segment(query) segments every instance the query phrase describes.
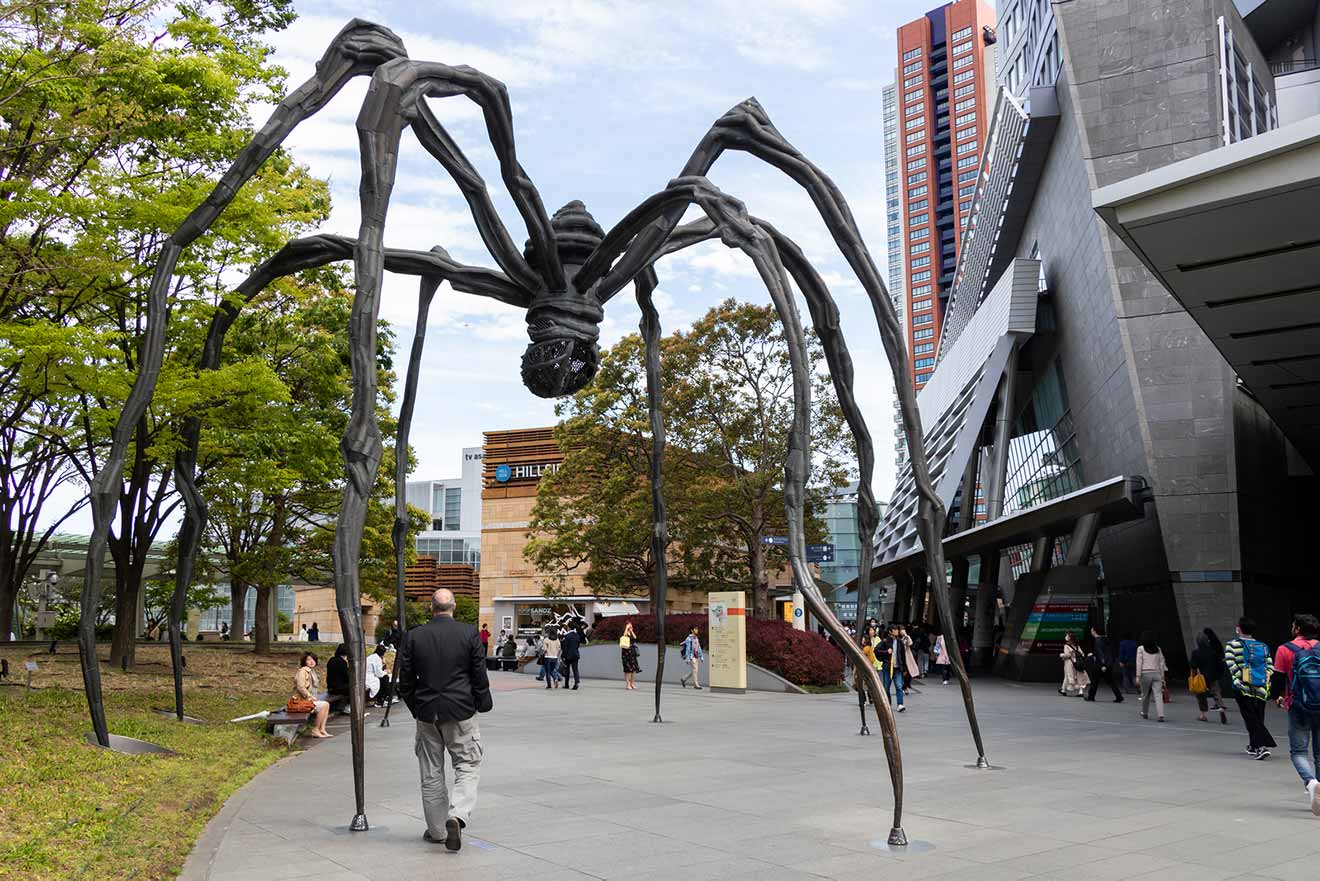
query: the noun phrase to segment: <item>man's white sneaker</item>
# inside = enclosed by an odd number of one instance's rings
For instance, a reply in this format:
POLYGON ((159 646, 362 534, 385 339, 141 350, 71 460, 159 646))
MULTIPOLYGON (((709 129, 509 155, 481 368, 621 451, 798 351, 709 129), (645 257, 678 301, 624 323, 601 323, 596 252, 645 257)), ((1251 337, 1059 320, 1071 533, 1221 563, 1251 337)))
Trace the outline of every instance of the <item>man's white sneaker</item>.
POLYGON ((1311 811, 1315 816, 1320 817, 1320 781, 1312 780, 1308 785, 1311 811))

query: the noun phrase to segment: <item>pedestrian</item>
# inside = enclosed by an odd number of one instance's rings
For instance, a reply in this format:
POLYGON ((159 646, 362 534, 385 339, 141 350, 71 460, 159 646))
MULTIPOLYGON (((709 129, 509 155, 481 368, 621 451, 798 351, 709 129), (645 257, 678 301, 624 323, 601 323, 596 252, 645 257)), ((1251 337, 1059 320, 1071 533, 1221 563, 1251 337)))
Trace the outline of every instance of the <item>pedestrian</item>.
POLYGON ((626 690, 635 690, 635 676, 640 670, 638 658, 638 649, 635 631, 631 621, 627 621, 619 643, 621 654, 621 660, 626 690))
POLYGON ((317 697, 317 682, 313 671, 317 663, 317 656, 310 652, 305 652, 300 656, 299 666, 294 679, 294 689, 286 708, 290 712, 308 712, 311 725, 309 735, 315 738, 327 738, 335 736, 326 731, 326 722, 329 710, 329 701, 317 697))
POLYGON ((1058 693, 1065 696, 1074 697, 1081 697, 1088 682, 1085 667, 1085 655, 1074 633, 1070 631, 1065 634, 1064 646, 1060 656, 1063 660, 1063 680, 1058 693))
POLYGON ((483 623, 481 626, 480 637, 481 642, 484 653, 489 654, 489 644, 491 636, 487 624, 483 623))
POLYGON ((319 642, 319 628, 317 623, 313 622, 307 633, 307 640, 311 642, 319 642))
POLYGON ((891 694, 891 685, 898 713, 905 712, 903 682, 903 674, 906 661, 904 656, 906 648, 900 625, 891 623, 885 638, 875 637, 873 643, 876 665, 880 673, 887 697, 891 694))
POLYGON ((1158 722, 1165 722, 1163 693, 1166 685, 1167 664, 1158 644, 1154 630, 1147 630, 1142 633, 1141 643, 1138 648, 1135 669, 1140 685, 1142 700, 1141 718, 1148 719, 1149 707, 1153 697, 1156 708, 1158 722))
POLYGON ((556 629, 552 626, 547 629, 545 638, 542 644, 542 648, 545 658, 544 674, 547 689, 558 688, 560 680, 558 668, 563 646, 556 629))
POLYGON ((1312 813, 1320 818, 1320 783, 1316 776, 1320 760, 1320 620, 1309 614, 1297 614, 1292 621, 1292 639, 1277 649, 1274 662, 1275 672, 1271 692, 1279 707, 1288 710, 1290 755, 1293 765, 1306 787, 1312 813))
POLYGON ((580 683, 580 673, 579 669, 580 655, 580 648, 586 641, 582 631, 583 625, 579 619, 568 631, 562 641, 561 663, 564 688, 568 690, 570 672, 573 677, 572 689, 577 690, 580 683))
POLYGON ((1211 709, 1217 710, 1220 716, 1221 724, 1227 724, 1227 714, 1222 702, 1222 681, 1226 672, 1224 661, 1224 648, 1217 636, 1211 628, 1206 628, 1197 636, 1196 645, 1189 659, 1193 682, 1198 673, 1202 679, 1200 691, 1192 690, 1198 704, 1198 720, 1204 722, 1208 721, 1207 712, 1211 709), (1209 704, 1212 697, 1214 702, 1213 707, 1209 704))
POLYGON ((401 644, 402 634, 398 619, 395 619, 390 629, 386 635, 383 641, 397 651, 401 644))
POLYGON ((475 809, 483 752, 476 713, 489 712, 493 706, 484 652, 476 627, 454 620, 455 600, 450 589, 436 589, 431 600, 432 621, 407 631, 398 658, 398 692, 416 720, 415 749, 420 769, 422 803, 427 828, 422 838, 431 843, 442 841, 450 852, 461 849, 461 835, 475 809), (453 762, 453 792, 445 786, 445 754, 453 762))
POLYGON ((376 706, 387 706, 391 701, 391 681, 385 667, 384 660, 388 647, 383 643, 377 645, 372 653, 366 659, 365 681, 368 697, 373 700, 376 706))
POLYGON ((1229 642, 1224 651, 1224 659, 1233 688, 1235 699, 1249 737, 1246 753, 1259 760, 1271 756, 1270 749, 1278 746, 1263 722, 1273 667, 1267 644, 1254 639, 1256 625, 1253 619, 1245 616, 1239 619, 1236 631, 1237 637, 1229 642))
POLYGON ((1118 645, 1118 660, 1120 675, 1120 687, 1122 691, 1133 694, 1138 693, 1135 672, 1137 642, 1131 632, 1125 632, 1118 645))
POLYGON ((518 647, 515 639, 512 634, 508 634, 505 639, 499 650, 500 662, 500 670, 506 672, 514 672, 517 668, 518 647))
POLYGON ((350 675, 348 661, 349 650, 346 644, 340 643, 336 648, 334 654, 327 662, 326 672, 327 676, 327 699, 330 704, 330 711, 346 710, 350 703, 350 675))
POLYGON ((918 670, 918 677, 923 678, 929 673, 931 648, 931 639, 928 628, 923 626, 913 627, 912 634, 918 670))
POLYGON ((535 635, 535 661, 538 666, 539 671, 536 677, 536 681, 543 681, 545 674, 545 657, 544 650, 545 632, 543 630, 535 635))
POLYGON ((699 663, 703 656, 699 636, 699 629, 697 625, 693 625, 681 648, 681 654, 684 661, 690 668, 690 672, 680 679, 680 683, 685 689, 690 679, 696 691, 701 689, 699 674, 699 663))
POLYGON ((920 694, 919 690, 912 686, 913 679, 919 677, 919 666, 913 648, 913 638, 907 633, 907 628, 899 624, 899 635, 903 643, 903 648, 898 658, 902 666, 903 684, 905 691, 910 694, 920 694))
POLYGON ((1087 658, 1087 672, 1090 679, 1090 683, 1085 700, 1093 702, 1099 686, 1103 683, 1113 692, 1115 704, 1124 700, 1115 681, 1115 669, 1116 660, 1113 644, 1098 627, 1092 626, 1091 631, 1093 646, 1087 658))
POLYGON ((221 623, 220 635, 221 641, 228 641, 230 637, 230 628, 228 622, 221 623))
MULTIPOLYGON (((516 671, 521 672, 525 666, 536 661, 538 653, 538 648, 536 640, 533 636, 527 636, 525 642, 525 644, 518 649, 518 653, 516 671)), ((542 677, 539 674, 537 678, 539 681, 542 677)))
POLYGON ((950 654, 947 647, 944 635, 940 633, 936 638, 933 645, 934 664, 940 670, 942 685, 947 685, 950 679, 952 665, 950 654))

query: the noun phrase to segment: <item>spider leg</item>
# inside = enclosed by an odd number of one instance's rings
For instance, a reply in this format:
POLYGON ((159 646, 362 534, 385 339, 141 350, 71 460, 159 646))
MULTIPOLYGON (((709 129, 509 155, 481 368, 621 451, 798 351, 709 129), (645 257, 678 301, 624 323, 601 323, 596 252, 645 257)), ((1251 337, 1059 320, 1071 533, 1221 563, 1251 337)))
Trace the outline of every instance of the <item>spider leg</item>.
MULTIPOLYGON (((917 520, 945 642, 957 644, 952 608, 946 576, 941 533, 947 513, 931 482, 921 423, 913 388, 904 378, 908 375, 908 356, 899 323, 886 287, 863 241, 847 202, 834 182, 782 136, 756 99, 747 99, 720 118, 695 149, 683 171, 683 176, 704 175, 726 148, 746 151, 779 169, 806 189, 834 240, 868 295, 891 369, 908 444, 912 472, 919 499, 917 520)), ((596 261, 596 254, 574 279, 574 284, 583 291, 599 280, 598 297, 603 302, 629 279, 615 276, 634 263, 626 252, 613 269, 606 260, 596 261)), ((629 249, 651 254, 661 247, 682 217, 685 206, 675 205, 634 233, 636 240, 629 249)), ((957 675, 971 732, 978 754, 977 767, 988 767, 970 682, 960 656, 950 659, 957 675)))
POLYGON ((640 328, 645 343, 645 367, 648 411, 652 438, 652 448, 649 474, 653 507, 652 554, 656 567, 655 593, 653 599, 657 625, 657 656, 655 680, 655 723, 662 722, 660 708, 664 667, 667 645, 665 635, 665 616, 667 596, 667 554, 669 543, 667 516, 663 495, 663 458, 666 439, 662 406, 660 351, 661 324, 651 296, 658 282, 654 270, 649 267, 638 274, 635 283, 637 301, 642 313, 640 328))
POLYGON ((101 746, 109 746, 99 667, 95 651, 94 616, 101 596, 100 582, 111 521, 116 505, 128 445, 151 399, 164 355, 168 291, 181 249, 206 231, 243 185, 297 124, 321 109, 353 77, 371 71, 384 62, 406 54, 401 41, 390 30, 355 18, 336 36, 317 65, 317 73, 279 104, 264 127, 244 150, 201 205, 194 209, 163 246, 147 294, 148 315, 137 376, 114 428, 110 450, 91 483, 90 493, 93 528, 88 546, 84 582, 80 598, 79 648, 82 672, 94 733, 101 746))
MULTIPOLYGON (((796 580, 807 604, 848 655, 870 693, 881 728, 896 806, 888 843, 897 845, 907 843, 902 827, 903 771, 895 718, 879 676, 824 601, 805 568, 805 541, 803 524, 804 484, 809 468, 809 429, 810 383, 802 325, 784 273, 788 272, 807 300, 817 334, 822 343, 836 393, 858 448, 860 474, 858 520, 864 534, 870 534, 878 520, 875 501, 870 489, 874 466, 869 432, 853 392, 854 370, 840 326, 838 309, 826 285, 795 243, 768 223, 748 216, 742 204, 718 190, 702 178, 677 181, 670 189, 679 189, 707 211, 709 219, 680 227, 659 252, 666 254, 719 235, 730 247, 738 247, 750 256, 765 284, 786 331, 794 380, 795 418, 786 470, 785 490, 789 521, 790 558, 796 580)), ((870 550, 864 545, 862 553, 863 571, 869 572, 870 550)), ((664 211, 663 199, 656 199, 652 211, 664 211)), ((633 227, 645 225, 644 216, 633 217, 633 227)))

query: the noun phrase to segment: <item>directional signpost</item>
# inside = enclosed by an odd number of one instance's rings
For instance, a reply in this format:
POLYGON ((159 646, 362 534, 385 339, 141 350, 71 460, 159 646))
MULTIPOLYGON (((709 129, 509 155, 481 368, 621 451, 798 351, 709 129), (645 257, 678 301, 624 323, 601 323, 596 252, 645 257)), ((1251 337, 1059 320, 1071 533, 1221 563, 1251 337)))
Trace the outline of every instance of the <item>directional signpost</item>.
MULTIPOLYGON (((807 562, 824 563, 833 562, 835 546, 829 543, 824 544, 808 544, 806 548, 807 562)), ((772 546, 788 546, 788 536, 762 536, 762 544, 772 546)))

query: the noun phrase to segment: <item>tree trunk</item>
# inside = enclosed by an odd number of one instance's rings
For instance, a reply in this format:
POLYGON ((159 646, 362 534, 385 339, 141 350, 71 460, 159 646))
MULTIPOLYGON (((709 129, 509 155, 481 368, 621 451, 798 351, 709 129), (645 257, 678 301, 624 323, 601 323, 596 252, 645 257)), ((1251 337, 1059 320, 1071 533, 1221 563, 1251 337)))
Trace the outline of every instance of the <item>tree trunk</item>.
POLYGON ((254 654, 265 655, 270 653, 271 634, 270 607, 274 590, 272 585, 255 585, 256 593, 253 628, 254 654))
POLYGON ((245 602, 248 586, 246 582, 231 578, 230 588, 231 596, 231 609, 230 638, 234 641, 241 641, 245 632, 245 602))
MULTIPOLYGON (((19 582, 11 568, 10 560, 7 553, 0 553, 0 642, 8 642, 14 625, 13 616, 14 608, 19 588, 19 582)), ((22 634, 14 634, 21 638, 22 634)))
POLYGON ((135 652, 138 623, 138 598, 141 588, 141 580, 133 577, 134 573, 129 568, 116 565, 116 589, 114 605, 115 614, 110 659, 110 665, 124 669, 132 669, 135 665, 135 652))
POLYGON ((770 618, 769 586, 766 565, 765 545, 761 544, 760 536, 756 536, 749 549, 749 567, 751 572, 753 616, 760 619, 770 618))

